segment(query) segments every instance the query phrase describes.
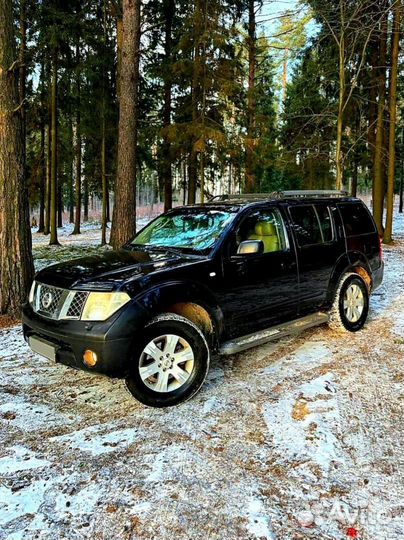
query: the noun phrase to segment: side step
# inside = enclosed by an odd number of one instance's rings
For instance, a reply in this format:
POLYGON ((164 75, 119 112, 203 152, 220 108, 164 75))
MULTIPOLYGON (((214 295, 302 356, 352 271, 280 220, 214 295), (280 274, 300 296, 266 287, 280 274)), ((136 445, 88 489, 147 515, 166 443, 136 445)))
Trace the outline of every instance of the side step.
POLYGON ((328 321, 328 313, 318 312, 289 322, 280 324, 264 330, 236 338, 223 343, 219 350, 219 354, 224 355, 231 355, 284 337, 295 333, 297 334, 311 327, 319 325, 328 321))

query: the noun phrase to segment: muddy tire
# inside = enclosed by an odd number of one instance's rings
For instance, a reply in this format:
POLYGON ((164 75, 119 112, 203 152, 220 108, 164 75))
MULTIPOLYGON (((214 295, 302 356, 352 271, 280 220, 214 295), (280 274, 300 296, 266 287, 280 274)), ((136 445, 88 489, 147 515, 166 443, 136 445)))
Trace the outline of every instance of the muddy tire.
POLYGON ((364 325, 368 316, 369 304, 369 293, 365 282, 358 274, 352 273, 347 273, 342 276, 336 290, 332 307, 329 313, 329 327, 335 330, 355 332, 361 329, 364 325))
POLYGON ((135 346, 130 372, 126 379, 126 384, 129 391, 139 402, 151 407, 167 407, 176 405, 189 399, 197 393, 205 380, 209 369, 210 357, 209 346, 203 333, 194 323, 184 317, 170 313, 164 313, 155 318, 145 327, 142 338, 135 346))

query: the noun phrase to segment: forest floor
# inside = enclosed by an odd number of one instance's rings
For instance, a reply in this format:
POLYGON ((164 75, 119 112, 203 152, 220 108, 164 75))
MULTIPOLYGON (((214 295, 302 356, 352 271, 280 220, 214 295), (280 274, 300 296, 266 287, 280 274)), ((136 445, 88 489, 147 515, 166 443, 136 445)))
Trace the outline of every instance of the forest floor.
MULTIPOLYGON (((384 283, 372 296, 370 317, 364 330, 355 334, 337 334, 323 326, 282 342, 265 345, 235 356, 214 359, 208 379, 200 393, 188 403, 168 410, 148 409, 131 399, 122 382, 77 372, 34 355, 24 342, 19 325, 0 330, 0 540, 62 539, 217 540, 269 540, 326 539, 401 540, 404 536, 404 432, 403 413, 404 299, 404 231, 402 214, 396 221, 396 242, 385 250, 386 273, 384 283)), ((100 235, 90 228, 83 232, 76 249, 93 251, 100 235)), ((33 238, 38 268, 45 265, 50 255, 38 238, 33 238)), ((69 239, 61 236, 66 257, 75 251, 69 239)))

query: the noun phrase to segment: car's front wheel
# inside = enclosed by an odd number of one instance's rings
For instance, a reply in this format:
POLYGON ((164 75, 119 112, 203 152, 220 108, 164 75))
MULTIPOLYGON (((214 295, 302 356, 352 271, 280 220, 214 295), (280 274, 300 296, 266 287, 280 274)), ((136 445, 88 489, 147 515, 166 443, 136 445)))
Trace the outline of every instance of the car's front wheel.
POLYGON ((367 318, 369 307, 369 294, 367 286, 362 278, 358 274, 352 273, 347 273, 341 278, 336 291, 333 304, 329 314, 329 326, 334 329, 339 330, 347 330, 353 332, 360 330, 364 325, 367 318))
POLYGON ((127 387, 132 395, 143 404, 153 407, 166 407, 176 405, 189 399, 198 392, 204 381, 209 370, 210 353, 208 344, 201 330, 192 322, 185 318, 175 314, 167 313, 158 316, 147 325, 141 340, 136 344, 129 374, 126 380, 127 387))

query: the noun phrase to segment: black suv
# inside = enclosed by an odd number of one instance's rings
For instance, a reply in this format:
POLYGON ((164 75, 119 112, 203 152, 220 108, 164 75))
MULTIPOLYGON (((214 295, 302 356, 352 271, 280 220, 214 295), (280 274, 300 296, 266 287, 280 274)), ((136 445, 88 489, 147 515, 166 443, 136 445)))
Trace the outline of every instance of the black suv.
POLYGON ((285 192, 275 195, 221 196, 203 205, 175 208, 151 222, 120 250, 50 266, 37 274, 23 312, 24 337, 34 351, 53 360, 73 367, 124 378, 132 395, 144 404, 157 407, 175 405, 193 396, 204 382, 212 353, 232 354, 290 333, 326 322, 335 328, 357 331, 364 325, 368 312, 368 296, 383 280, 383 264, 380 243, 375 224, 367 208, 361 201, 338 192, 285 192))

